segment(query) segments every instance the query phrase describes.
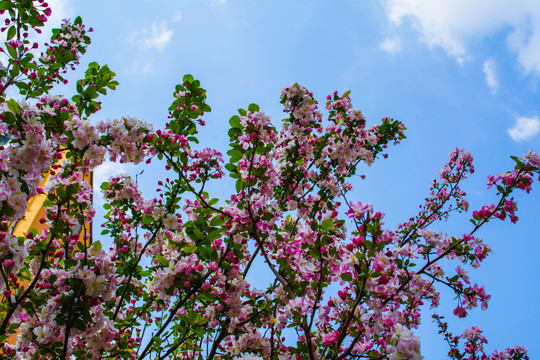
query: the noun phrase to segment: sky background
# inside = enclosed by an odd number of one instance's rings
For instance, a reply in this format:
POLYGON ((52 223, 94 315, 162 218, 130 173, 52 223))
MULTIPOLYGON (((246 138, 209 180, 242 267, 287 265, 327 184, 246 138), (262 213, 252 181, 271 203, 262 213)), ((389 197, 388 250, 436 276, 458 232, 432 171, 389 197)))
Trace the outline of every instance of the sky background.
MULTIPOLYGON (((495 192, 486 190, 486 177, 514 166, 509 155, 521 155, 530 148, 540 151, 539 89, 540 73, 540 2, 533 0, 498 0, 272 1, 140 1, 84 1, 52 0, 54 22, 80 15, 87 26, 94 27, 93 41, 82 61, 81 70, 91 61, 107 65, 116 72, 120 87, 103 99, 103 109, 93 117, 93 121, 130 115, 152 123, 155 129, 164 127, 174 87, 187 72, 193 74, 208 91, 208 102, 213 111, 205 116, 207 126, 199 131, 202 145, 216 148, 226 154, 228 141, 228 118, 254 101, 277 123, 283 116, 279 98, 281 88, 293 82, 304 84, 323 105, 327 94, 351 90, 352 105, 362 110, 372 125, 387 116, 403 121, 407 128, 407 139, 389 151, 390 157, 358 171, 367 175, 367 180, 353 179, 355 191, 351 199, 372 203, 376 209, 387 213, 386 224, 392 227, 414 215, 428 191, 429 184, 448 159, 448 153, 457 147, 470 151, 475 159, 476 172, 464 185, 472 210, 496 201, 495 192)), ((528 347, 531 359, 540 358, 540 311, 538 306, 540 263, 540 190, 537 185, 531 194, 517 193, 519 223, 492 222, 478 234, 489 242, 493 251, 480 269, 469 272, 471 279, 486 287, 492 298, 487 311, 472 311, 466 319, 454 318, 452 296, 443 296, 439 313, 446 315, 455 334, 474 324, 484 330, 491 350, 520 345, 528 347)), ((415 332, 422 338, 422 355, 428 360, 445 358, 448 348, 431 322, 430 311, 426 309, 422 327, 415 332)), ((436 225, 436 230, 459 235, 472 229, 466 216, 459 216, 449 222, 436 225)), ((106 164, 96 171, 96 180, 101 181, 118 172, 139 173, 142 168, 117 164, 106 164)), ((145 191, 152 192, 161 173, 155 164, 138 177, 145 191)), ((214 186, 215 196, 226 197, 231 188, 214 186)), ((71 94, 73 87, 69 85, 61 91, 71 94)))

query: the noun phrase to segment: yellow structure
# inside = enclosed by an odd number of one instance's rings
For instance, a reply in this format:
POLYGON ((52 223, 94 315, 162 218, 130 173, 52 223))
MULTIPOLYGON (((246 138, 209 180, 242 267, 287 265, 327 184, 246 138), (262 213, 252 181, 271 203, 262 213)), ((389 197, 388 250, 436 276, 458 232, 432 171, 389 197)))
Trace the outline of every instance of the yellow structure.
MULTIPOLYGON (((46 208, 42 205, 47 198, 46 193, 36 195, 30 199, 27 208, 24 218, 18 221, 7 224, 1 224, 0 231, 8 232, 18 237, 23 236, 32 228, 38 231, 39 234, 47 225, 44 221, 43 223, 39 220, 46 217, 46 208)), ((90 234, 90 238, 87 240, 90 244, 92 240, 92 223, 85 224, 85 230, 79 224, 79 228, 74 228, 72 233, 79 233, 81 241, 85 241, 83 235, 86 231, 86 234, 90 234)), ((49 183, 50 172, 48 172, 43 175, 43 179, 39 186, 42 188, 46 188, 49 183)), ((93 186, 93 175, 90 171, 85 177, 92 188, 93 186)), ((16 334, 12 334, 8 339, 8 342, 13 345, 16 341, 16 334)), ((0 359, 3 354, 0 350, 0 359)), ((58 161, 63 161, 66 159, 64 158, 58 161)))
MULTIPOLYGON (((40 222, 40 219, 45 218, 46 214, 46 208, 42 206, 47 197, 47 193, 42 194, 38 194, 30 199, 27 208, 24 218, 16 222, 13 222, 8 225, 6 230, 16 236, 22 236, 31 228, 35 229, 39 232, 46 226, 40 222)), ((39 186, 42 188, 46 188, 49 182, 50 172, 44 173, 43 180, 39 186)), ((85 176, 90 186, 93 187, 93 175, 91 172, 85 176)), ((92 228, 91 224, 85 224, 87 233, 91 235, 92 228)), ((74 229, 75 234, 77 232, 82 235, 82 228, 78 229, 74 229)))
MULTIPOLYGON (((24 218, 14 223, 12 222, 8 227, 8 231, 17 237, 22 236, 31 228, 36 229, 39 233, 46 226, 38 221, 46 216, 46 209, 43 205, 43 203, 47 198, 47 194, 38 194, 29 200, 29 201, 24 218)), ((39 187, 44 187, 48 185, 50 173, 47 173, 39 187)))

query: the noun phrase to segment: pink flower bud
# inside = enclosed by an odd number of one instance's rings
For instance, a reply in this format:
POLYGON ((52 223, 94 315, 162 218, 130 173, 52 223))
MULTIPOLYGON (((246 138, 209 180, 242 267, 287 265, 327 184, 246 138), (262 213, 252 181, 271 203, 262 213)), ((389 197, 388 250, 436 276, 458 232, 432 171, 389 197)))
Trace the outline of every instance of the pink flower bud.
POLYGON ((467 316, 467 314, 466 310, 462 307, 456 307, 453 312, 454 314, 455 315, 459 317, 459 318, 463 318, 467 316))

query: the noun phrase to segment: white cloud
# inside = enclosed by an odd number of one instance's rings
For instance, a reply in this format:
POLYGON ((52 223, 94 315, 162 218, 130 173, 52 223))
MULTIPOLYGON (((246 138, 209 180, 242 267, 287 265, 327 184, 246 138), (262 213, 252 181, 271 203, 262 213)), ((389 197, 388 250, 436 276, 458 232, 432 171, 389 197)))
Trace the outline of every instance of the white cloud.
MULTIPOLYGON (((138 31, 132 33, 129 39, 131 43, 137 47, 134 58, 131 62, 131 66, 128 66, 124 69, 129 73, 148 74, 154 72, 154 55, 150 50, 162 51, 164 48, 170 41, 173 35, 173 30, 169 30, 167 21, 163 20, 161 21, 155 21, 152 23, 150 28, 144 28, 138 31)), ((174 22, 181 20, 181 13, 177 12, 174 22)))
POLYGON ((73 7, 72 8, 73 3, 67 0, 51 0, 47 2, 52 12, 50 16, 47 21, 41 29, 42 33, 33 35, 31 31, 31 42, 36 41, 39 43, 44 43, 49 41, 51 37, 53 28, 60 28, 62 23, 64 19, 69 19, 74 20, 76 16, 73 7))
POLYGON ((390 53, 396 53, 402 50, 400 38, 396 37, 388 37, 380 43, 379 46, 380 49, 390 53))
MULTIPOLYGON (((62 25, 62 20, 66 18, 74 18, 74 12, 69 1, 67 0, 51 0, 47 2, 52 12, 44 26, 39 28, 42 32, 40 34, 34 31, 29 31, 29 38, 30 44, 36 42, 41 45, 50 40, 53 28, 58 28, 62 25)), ((23 100, 23 96, 19 94, 19 91, 16 87, 12 86, 6 90, 8 97, 18 100, 23 100)), ((7 65, 9 57, 5 52, 0 52, 0 63, 7 65)), ((3 24, 8 15, 6 11, 0 18, 0 22, 3 24)))
POLYGON ((108 180, 112 176, 114 176, 127 173, 127 170, 125 164, 112 162, 110 161, 105 161, 104 163, 94 169, 93 176, 94 187, 97 188, 104 182, 108 180))
POLYGON ((168 29, 167 21, 163 20, 159 22, 155 21, 152 24, 150 29, 145 28, 138 32, 137 32, 132 35, 132 42, 141 46, 148 48, 154 48, 159 51, 162 51, 167 43, 169 43, 173 34, 173 30, 168 29))
POLYGON ((96 167, 93 173, 93 184, 94 202, 95 200, 94 208, 99 208, 105 204, 105 200, 101 191, 100 187, 103 182, 108 181, 110 177, 115 176, 128 174, 128 167, 132 166, 120 163, 115 163, 110 161, 106 161, 98 167, 96 167))
POLYGON ((131 67, 127 67, 126 70, 128 73, 147 74, 153 73, 154 69, 153 60, 149 57, 147 57, 139 56, 139 58, 134 60, 132 63, 131 67))
POLYGON ((483 62, 483 70, 485 77, 486 82, 489 87, 490 87, 492 95, 493 94, 495 94, 497 90, 499 85, 497 76, 496 72, 495 63, 494 59, 490 59, 483 62))
POLYGON ((74 11, 71 5, 73 4, 66 0, 49 0, 47 2, 52 11, 51 15, 48 20, 45 26, 49 28, 48 34, 50 38, 50 31, 52 28, 56 28, 60 27, 63 19, 69 19, 74 20, 74 11))
POLYGON ((181 21, 182 17, 182 13, 179 11, 178 11, 175 17, 174 22, 176 22, 181 21))
POLYGON ((540 122, 539 117, 535 116, 530 118, 524 117, 518 117, 514 126, 508 129, 508 133, 514 141, 521 141, 530 139, 540 132, 540 122))
MULTIPOLYGON (((49 41, 52 34, 52 29, 60 27, 64 19, 69 19, 74 20, 75 17, 71 2, 67 0, 50 0, 46 2, 51 9, 51 15, 45 23, 43 27, 40 27, 41 33, 38 33, 34 31, 29 31, 29 37, 30 43, 37 42, 41 44, 49 41)), ((7 16, 7 12, 0 16, 0 21, 3 23, 7 16)), ((4 64, 7 60, 7 57, 3 52, 0 56, 4 64)))
POLYGON ((428 0, 382 0, 387 15, 390 21, 397 26, 406 22, 418 31, 421 39, 431 47, 439 46, 461 63, 470 59, 469 48, 473 43, 478 42, 487 37, 506 31, 508 45, 511 51, 515 52, 518 64, 526 74, 533 73, 540 74, 540 2, 536 0, 428 0))

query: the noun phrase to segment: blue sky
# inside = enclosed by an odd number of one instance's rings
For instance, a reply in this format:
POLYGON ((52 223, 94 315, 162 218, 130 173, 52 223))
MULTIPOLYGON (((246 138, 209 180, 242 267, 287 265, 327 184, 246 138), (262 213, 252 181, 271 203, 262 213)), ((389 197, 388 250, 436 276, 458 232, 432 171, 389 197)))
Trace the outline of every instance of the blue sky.
MULTIPOLYGON (((470 151, 475 158, 476 173, 464 184, 472 210, 495 201, 495 193, 486 191, 485 177, 512 167, 511 155, 520 155, 530 148, 540 151, 539 89, 540 71, 540 3, 534 0, 502 0, 268 1, 140 1, 82 1, 52 0, 54 18, 82 16, 85 23, 94 28, 93 43, 83 59, 83 66, 92 61, 107 64, 117 75, 120 87, 103 100, 103 109, 93 119, 134 116, 152 123, 156 129, 164 126, 173 89, 185 73, 194 74, 208 91, 208 103, 214 110, 205 117, 207 125, 201 132, 202 143, 226 153, 228 120, 238 109, 254 102, 277 122, 283 117, 279 101, 280 89, 292 82, 303 83, 322 104, 327 94, 351 90, 353 104, 364 112, 369 122, 374 123, 387 116, 404 121, 408 139, 390 151, 390 157, 360 171, 368 176, 366 180, 354 179, 354 200, 373 203, 376 209, 387 213, 387 225, 393 226, 415 214, 432 180, 447 160, 448 153, 458 146, 470 151)), ((540 188, 527 195, 517 194, 520 221, 515 225, 505 222, 493 222, 479 234, 490 243, 494 252, 480 269, 470 272, 471 278, 485 287, 492 296, 488 311, 474 311, 464 320, 451 316, 451 297, 443 297, 441 314, 447 314, 455 334, 474 324, 481 327, 490 342, 489 349, 521 345, 529 348, 531 359, 540 357, 539 264, 540 244, 540 188)), ((416 332, 422 339, 422 354, 429 360, 443 358, 448 349, 431 323, 430 312, 426 310, 423 327, 416 332)), ((435 229, 459 235, 471 229, 466 217, 460 217, 435 229)), ((95 175, 102 180, 118 171, 139 172, 135 167, 104 165, 95 175)), ((141 183, 151 190, 157 180, 152 169, 139 176, 141 183)), ((215 188, 219 195, 224 196, 230 188, 215 188)))

